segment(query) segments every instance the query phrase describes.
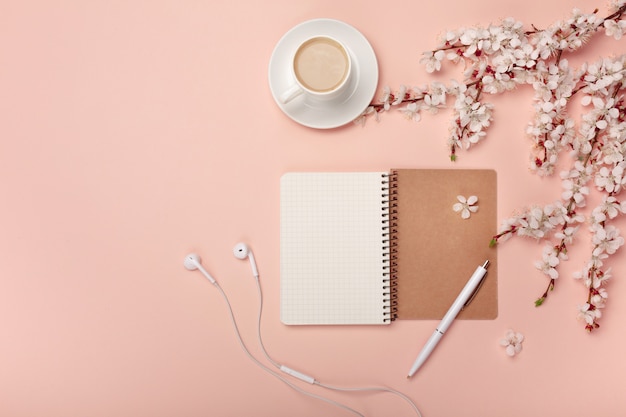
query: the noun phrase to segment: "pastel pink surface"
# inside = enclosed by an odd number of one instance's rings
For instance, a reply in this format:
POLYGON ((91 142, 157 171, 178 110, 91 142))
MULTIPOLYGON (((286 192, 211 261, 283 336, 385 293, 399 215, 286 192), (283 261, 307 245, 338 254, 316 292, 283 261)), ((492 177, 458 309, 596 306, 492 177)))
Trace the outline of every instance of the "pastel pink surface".
MULTIPOLYGON (((542 252, 536 242, 513 240, 499 248, 499 316, 496 320, 456 322, 425 366, 410 382, 404 376, 436 322, 404 321, 381 327, 286 327, 279 322, 279 179, 283 172, 309 170, 380 170, 392 167, 451 168, 445 143, 450 114, 426 115, 420 123, 407 122, 399 113, 384 114, 381 122, 322 131, 303 127, 286 117, 274 103, 268 87, 267 67, 274 45, 288 29, 305 20, 322 17, 343 20, 363 32, 377 53, 380 72, 379 87, 424 84, 432 79, 419 64, 420 53, 433 47, 442 30, 492 23, 509 16, 541 28, 567 16, 575 6, 588 11, 606 4, 568 0, 418 2, 414 1, 244 1, 219 4, 191 1, 47 1, 4 2, 0 19, 0 289, 0 416, 215 416, 350 415, 327 404, 299 394, 257 368, 239 348, 222 297, 201 275, 182 268, 186 253, 196 251, 229 296, 243 336, 254 355, 261 356, 255 334, 258 298, 248 264, 233 257, 232 248, 239 240, 249 243, 257 258, 265 300, 262 330, 266 347, 276 359, 333 386, 389 386, 410 395, 426 416, 616 415, 626 409, 623 318, 626 314, 626 262, 621 254, 612 263, 615 278, 609 285, 610 300, 598 332, 588 335, 576 319, 576 306, 585 301, 585 289, 569 277, 587 257, 588 244, 583 238, 574 246, 555 292, 539 310, 532 303, 545 287, 545 279, 532 265, 542 252), (498 343, 509 327, 525 334, 524 350, 511 360, 498 343)), ((532 115, 530 88, 490 98, 497 111, 486 142, 459 157, 456 168, 492 168, 498 170, 499 221, 525 205, 552 201, 561 193, 558 178, 541 179, 528 172, 529 143, 523 132, 532 115)), ((304 388, 357 408, 367 416, 413 416, 408 406, 393 396, 331 393, 304 384, 304 388)), ((626 43, 598 36, 582 51, 569 58, 578 63, 626 51, 626 43)))

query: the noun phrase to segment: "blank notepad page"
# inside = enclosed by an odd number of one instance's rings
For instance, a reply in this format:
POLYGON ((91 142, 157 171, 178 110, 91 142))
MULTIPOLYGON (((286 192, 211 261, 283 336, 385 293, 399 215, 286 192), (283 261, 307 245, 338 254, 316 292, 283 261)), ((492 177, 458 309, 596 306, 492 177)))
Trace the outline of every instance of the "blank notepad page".
POLYGON ((281 259, 281 321, 286 324, 385 324, 385 296, 383 286, 386 258, 382 234, 383 215, 387 206, 382 188, 385 172, 368 172, 364 173, 286 173, 281 179, 280 255, 281 259))

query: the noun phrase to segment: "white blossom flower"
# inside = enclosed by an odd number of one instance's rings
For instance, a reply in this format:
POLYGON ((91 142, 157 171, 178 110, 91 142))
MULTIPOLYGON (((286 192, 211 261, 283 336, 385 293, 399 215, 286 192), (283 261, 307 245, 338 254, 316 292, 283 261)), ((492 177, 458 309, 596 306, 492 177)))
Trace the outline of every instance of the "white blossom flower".
POLYGON ((595 223, 597 224, 592 224, 591 229, 593 234, 592 241, 595 247, 592 254, 598 256, 603 253, 610 255, 614 254, 624 243, 624 238, 620 234, 619 229, 612 225, 604 225, 595 223))
POLYGON ((622 163, 610 169, 605 166, 601 167, 596 174, 595 179, 595 185, 601 190, 606 190, 608 193, 619 192, 624 184, 626 184, 626 178, 624 175, 624 169, 626 164, 622 163))
POLYGON ((585 321, 587 325, 593 325, 597 319, 601 317, 601 311, 597 308, 589 303, 584 303, 578 307, 578 319, 585 321))
POLYGON ((474 98, 468 95, 464 95, 458 97, 455 103, 455 110, 457 111, 460 124, 461 127, 469 127, 470 131, 475 133, 490 125, 491 121, 491 107, 488 103, 483 103, 474 100, 474 98))
POLYGON ((447 89, 445 85, 441 83, 437 82, 433 82, 430 86, 430 90, 428 94, 423 94, 424 98, 424 107, 432 111, 436 109, 445 105, 447 94, 447 89))
POLYGON ((575 233, 579 230, 579 226, 574 227, 570 226, 569 226, 559 232, 555 233, 555 238, 561 240, 564 244, 568 245, 572 243, 573 243, 575 233))
POLYGON ((508 356, 512 357, 521 352, 522 350, 522 344, 524 340, 523 334, 514 331, 509 329, 505 334, 504 338, 500 340, 500 345, 505 347, 505 351, 508 356))
POLYGON ((613 277, 611 268, 610 267, 603 270, 599 268, 596 271, 593 282, 589 286, 590 288, 599 289, 609 280, 613 277))
POLYGON ((537 49, 538 52, 541 59, 546 59, 552 56, 557 52, 560 47, 559 41, 554 37, 556 28, 549 28, 545 30, 538 33, 537 37, 533 39, 533 43, 537 49))
POLYGON ((577 181, 567 179, 562 181, 563 188, 565 189, 562 194, 562 198, 565 200, 570 200, 575 202, 576 206, 581 207, 585 207, 586 196, 589 195, 589 187, 582 185, 577 181))
POLYGON ((599 206, 595 208, 594 208, 591 213, 589 217, 589 220, 592 225, 595 224, 599 224, 606 221, 607 219, 607 211, 603 210, 603 208, 599 206))
POLYGON ((616 22, 615 20, 606 20, 604 23, 605 30, 605 34, 614 38, 617 40, 620 40, 623 34, 626 27, 626 21, 620 20, 616 22))
POLYGON ((446 53, 442 50, 435 51, 429 51, 423 53, 423 57, 420 61, 420 63, 424 64, 428 73, 439 71, 441 69, 442 61, 445 57, 446 53))
POLYGON ((512 72, 515 68, 515 59, 513 53, 507 49, 500 51, 500 53, 494 56, 491 62, 493 67, 495 71, 502 74, 512 72))
POLYGON ((419 121, 421 118, 418 105, 416 102, 411 102, 404 107, 399 109, 404 115, 407 118, 414 121, 419 121))
POLYGON ((618 201, 614 196, 604 196, 602 203, 598 208, 604 212, 609 219, 613 219, 619 215, 620 213, 624 214, 624 209, 626 206, 618 201))
MULTIPOLYGON (((602 270, 603 261, 597 257, 595 257, 588 261, 585 267, 582 271, 578 271, 573 274, 574 279, 582 280, 586 288, 590 289, 599 290, 603 286, 605 282, 612 278, 612 272, 610 268, 602 270)), ((606 255, 602 256, 606 258, 606 255)))
POLYGON ((539 53, 537 49, 533 48, 533 46, 529 44, 524 44, 521 48, 517 48, 514 52, 514 56, 516 59, 516 66, 523 68, 532 68, 536 65, 536 61, 539 57, 539 53))
POLYGON ((479 207, 475 205, 478 201, 477 196, 473 195, 467 198, 461 195, 458 195, 457 198, 459 202, 453 205, 453 210, 456 212, 461 212, 461 216, 463 219, 467 219, 470 217, 471 213, 475 213, 479 207))
POLYGON ((542 261, 536 261, 535 264, 536 268, 542 271, 542 272, 550 277, 550 279, 557 279, 559 275, 558 271, 556 269, 560 262, 556 249, 552 245, 548 245, 544 247, 543 253, 543 257, 542 261))
POLYGON ((463 55, 470 58, 474 55, 477 50, 481 49, 482 44, 481 35, 481 30, 477 28, 470 28, 465 30, 464 30, 459 38, 460 43, 468 47, 464 51, 463 55))

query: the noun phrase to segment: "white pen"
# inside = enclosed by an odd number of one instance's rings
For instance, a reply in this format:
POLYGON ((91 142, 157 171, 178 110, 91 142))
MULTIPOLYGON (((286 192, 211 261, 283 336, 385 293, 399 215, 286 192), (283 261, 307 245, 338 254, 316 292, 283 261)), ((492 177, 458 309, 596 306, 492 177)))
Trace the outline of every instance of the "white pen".
POLYGON ((481 284, 486 273, 490 261, 486 260, 483 265, 478 267, 470 278, 445 315, 432 335, 428 340, 415 361, 408 374, 407 378, 411 378, 424 363, 447 330, 458 314, 472 299, 481 284))

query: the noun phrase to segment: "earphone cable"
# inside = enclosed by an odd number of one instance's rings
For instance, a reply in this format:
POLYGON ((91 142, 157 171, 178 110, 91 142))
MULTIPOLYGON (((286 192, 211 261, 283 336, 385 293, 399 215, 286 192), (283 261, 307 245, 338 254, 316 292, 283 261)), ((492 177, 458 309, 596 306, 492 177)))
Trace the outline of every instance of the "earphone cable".
MULTIPOLYGON (((348 392, 386 392, 397 396, 407 402, 415 412, 417 416, 422 417, 422 415, 419 409, 413 401, 406 395, 394 389, 385 387, 347 387, 345 388, 324 384, 312 378, 313 382, 311 383, 330 390, 348 392)), ((257 334, 259 343, 262 351, 269 362, 273 364, 277 368, 283 370, 284 367, 278 362, 270 356, 263 342, 261 329, 261 325, 263 308, 263 294, 259 279, 255 279, 257 285, 259 304, 259 308, 257 320, 257 334)))
POLYGON ((407 402, 413 409, 418 416, 423 417, 420 411, 413 401, 407 396, 401 392, 390 388, 382 387, 338 387, 320 383, 321 382, 316 381, 315 384, 328 389, 337 391, 352 392, 386 392, 397 396, 401 398, 407 402))
POLYGON ((265 347, 261 334, 261 321, 263 309, 263 296, 261 286, 258 278, 254 281, 256 281, 258 294, 259 303, 259 307, 257 321, 257 335, 260 347, 264 355, 269 362, 273 364, 276 368, 281 369, 281 364, 276 361, 269 355, 267 350, 265 347))
MULTIPOLYGON (((259 361, 256 357, 251 354, 242 337, 234 315, 232 307, 227 295, 218 283, 216 281, 214 284, 224 299, 226 303, 230 318, 236 334, 239 344, 249 358, 264 371, 277 378, 296 391, 302 394, 337 407, 361 417, 365 417, 364 415, 353 409, 345 405, 335 401, 312 393, 302 389, 289 381, 280 374, 274 371, 259 361)), ((265 352, 264 347, 263 350, 265 352)))

